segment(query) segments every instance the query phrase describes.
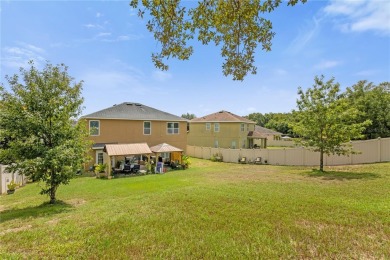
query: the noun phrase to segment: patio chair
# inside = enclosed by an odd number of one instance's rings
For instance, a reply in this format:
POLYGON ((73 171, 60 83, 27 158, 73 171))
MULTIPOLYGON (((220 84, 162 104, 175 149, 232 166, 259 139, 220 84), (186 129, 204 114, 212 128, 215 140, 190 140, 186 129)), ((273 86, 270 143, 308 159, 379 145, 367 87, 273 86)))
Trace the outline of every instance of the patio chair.
POLYGON ((245 164, 246 162, 246 157, 242 157, 239 162, 242 164, 245 164))
POLYGON ((254 164, 261 164, 262 162, 262 158, 261 157, 257 157, 254 162, 254 164))

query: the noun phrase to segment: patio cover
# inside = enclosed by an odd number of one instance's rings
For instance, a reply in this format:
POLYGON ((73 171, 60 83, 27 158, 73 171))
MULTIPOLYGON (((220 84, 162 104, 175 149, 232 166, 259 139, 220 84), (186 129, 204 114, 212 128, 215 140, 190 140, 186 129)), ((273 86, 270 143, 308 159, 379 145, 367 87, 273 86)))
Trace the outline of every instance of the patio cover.
POLYGON ((104 151, 109 155, 107 156, 127 155, 149 154, 153 153, 152 152, 147 144, 148 143, 135 143, 131 144, 109 144, 105 145, 104 151))
POLYGON ((247 136, 248 138, 259 139, 265 139, 268 137, 263 134, 257 131, 249 131, 248 135, 247 136))
POLYGON ((182 152, 184 151, 180 149, 168 144, 164 143, 161 144, 157 145, 150 148, 151 151, 155 153, 175 152, 182 152))

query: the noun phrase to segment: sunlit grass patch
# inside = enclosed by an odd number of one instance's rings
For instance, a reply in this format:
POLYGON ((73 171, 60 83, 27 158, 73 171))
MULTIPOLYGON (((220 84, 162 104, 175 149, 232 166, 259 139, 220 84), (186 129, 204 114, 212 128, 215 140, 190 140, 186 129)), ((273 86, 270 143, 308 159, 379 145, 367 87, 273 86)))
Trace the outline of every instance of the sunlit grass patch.
POLYGON ((73 179, 69 185, 60 187, 57 194, 62 203, 55 205, 46 204, 47 198, 40 195, 36 183, 17 190, 15 194, 1 197, 0 240, 0 258, 46 258, 109 259, 176 258, 180 259, 255 258, 390 258, 390 186, 389 163, 353 166, 327 167, 325 173, 318 172, 309 167, 291 167, 224 163, 193 159, 191 169, 168 172, 164 174, 105 180, 88 177, 73 179))

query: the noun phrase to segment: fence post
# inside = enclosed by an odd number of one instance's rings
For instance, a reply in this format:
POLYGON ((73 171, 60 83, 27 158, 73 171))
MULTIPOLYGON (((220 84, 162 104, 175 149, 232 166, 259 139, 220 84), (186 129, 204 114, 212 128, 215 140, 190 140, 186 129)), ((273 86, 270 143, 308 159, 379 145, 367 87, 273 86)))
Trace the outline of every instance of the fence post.
POLYGON ((376 139, 377 143, 378 154, 378 158, 377 162, 381 162, 381 137, 378 137, 377 141, 376 139))

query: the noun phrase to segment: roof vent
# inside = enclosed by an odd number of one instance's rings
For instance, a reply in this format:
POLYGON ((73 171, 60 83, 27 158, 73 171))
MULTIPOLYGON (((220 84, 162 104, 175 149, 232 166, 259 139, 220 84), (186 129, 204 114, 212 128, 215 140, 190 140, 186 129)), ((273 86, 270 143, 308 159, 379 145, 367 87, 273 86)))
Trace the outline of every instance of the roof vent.
POLYGON ((127 105, 133 105, 133 103, 129 102, 124 103, 127 105))
POLYGON ((135 103, 136 106, 141 106, 143 105, 139 103, 135 103))

